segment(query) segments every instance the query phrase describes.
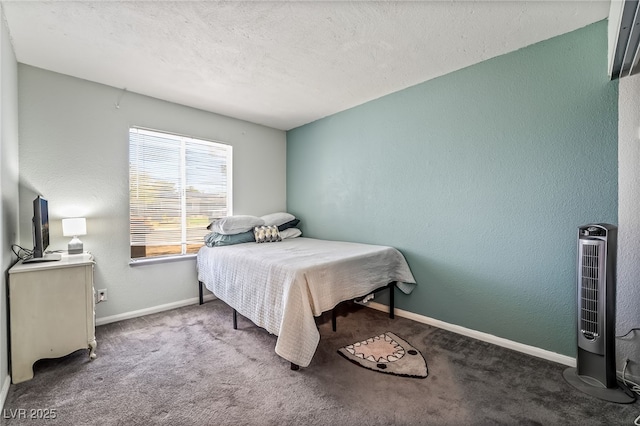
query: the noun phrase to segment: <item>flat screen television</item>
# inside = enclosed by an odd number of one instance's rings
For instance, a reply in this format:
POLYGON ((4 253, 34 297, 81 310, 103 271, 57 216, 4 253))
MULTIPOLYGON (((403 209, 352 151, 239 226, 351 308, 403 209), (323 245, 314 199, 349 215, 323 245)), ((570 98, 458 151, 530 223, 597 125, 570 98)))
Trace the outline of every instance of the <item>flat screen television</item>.
POLYGON ((34 245, 32 257, 35 259, 44 257, 45 251, 48 247, 50 242, 49 237, 49 226, 48 201, 40 195, 33 202, 33 237, 34 245))

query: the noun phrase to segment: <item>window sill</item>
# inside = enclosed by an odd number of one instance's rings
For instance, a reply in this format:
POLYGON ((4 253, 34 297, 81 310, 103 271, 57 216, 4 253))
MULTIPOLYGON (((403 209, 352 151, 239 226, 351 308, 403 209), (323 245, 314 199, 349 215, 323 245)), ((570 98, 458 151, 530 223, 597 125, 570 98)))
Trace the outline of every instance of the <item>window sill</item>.
POLYGON ((164 256, 161 257, 147 258, 131 259, 129 262, 129 266, 133 267, 150 265, 153 264, 165 263, 179 261, 188 260, 192 260, 196 258, 197 254, 188 254, 184 255, 164 256))

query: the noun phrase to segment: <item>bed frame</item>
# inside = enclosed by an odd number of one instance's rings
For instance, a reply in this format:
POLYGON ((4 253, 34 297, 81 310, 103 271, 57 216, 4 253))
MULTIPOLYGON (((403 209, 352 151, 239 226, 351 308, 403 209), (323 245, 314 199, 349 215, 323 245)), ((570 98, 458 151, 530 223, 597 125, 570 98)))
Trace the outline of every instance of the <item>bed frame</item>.
MULTIPOLYGON (((356 301, 360 301, 370 294, 374 294, 389 289, 389 316, 391 320, 395 318, 394 312, 395 308, 395 299, 394 295, 397 282, 393 281, 385 286, 376 289, 358 298, 354 299, 356 301)), ((337 329, 336 323, 337 321, 336 314, 336 308, 342 303, 347 301, 343 301, 331 310, 332 318, 332 329, 335 333, 337 329)), ((204 285, 202 281, 198 281, 199 287, 199 305, 204 304, 204 298, 203 291, 204 285)), ((237 311, 233 308, 233 329, 237 329, 237 311)), ((299 370, 299 366, 291 362, 291 370, 299 370)))

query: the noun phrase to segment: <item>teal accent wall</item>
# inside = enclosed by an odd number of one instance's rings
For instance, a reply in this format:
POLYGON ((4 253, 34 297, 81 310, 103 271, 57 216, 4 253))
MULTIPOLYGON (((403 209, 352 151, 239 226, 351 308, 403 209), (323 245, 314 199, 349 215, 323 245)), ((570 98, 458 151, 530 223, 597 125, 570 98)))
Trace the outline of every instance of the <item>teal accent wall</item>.
POLYGON ((561 354, 575 356, 576 290, 576 242, 578 226, 595 222, 617 223, 617 109, 618 85, 607 78, 607 25, 604 21, 440 77, 289 131, 287 135, 287 209, 300 218, 304 236, 395 246, 404 254, 419 285, 410 296, 398 295, 398 308, 561 354))

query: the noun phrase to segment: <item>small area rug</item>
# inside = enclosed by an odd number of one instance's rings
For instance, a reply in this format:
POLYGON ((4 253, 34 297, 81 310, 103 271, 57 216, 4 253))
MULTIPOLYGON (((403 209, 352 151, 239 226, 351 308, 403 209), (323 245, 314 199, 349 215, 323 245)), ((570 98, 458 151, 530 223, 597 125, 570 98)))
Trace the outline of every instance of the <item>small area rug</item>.
POLYGON ((421 353, 405 340, 390 332, 387 332, 382 334, 338 349, 338 353, 350 361, 365 368, 383 373, 406 377, 425 378, 428 376, 428 370, 426 362, 421 353))

